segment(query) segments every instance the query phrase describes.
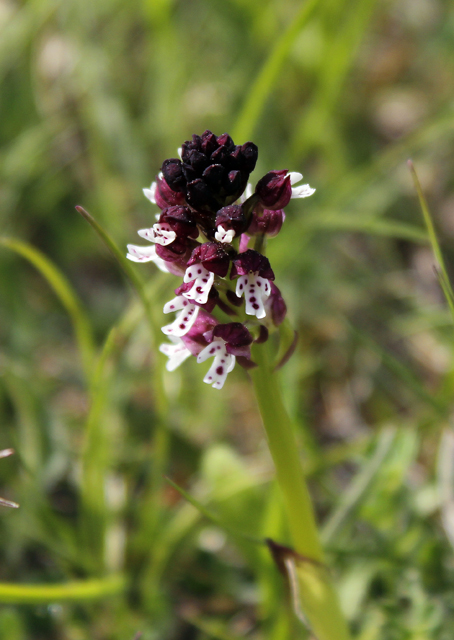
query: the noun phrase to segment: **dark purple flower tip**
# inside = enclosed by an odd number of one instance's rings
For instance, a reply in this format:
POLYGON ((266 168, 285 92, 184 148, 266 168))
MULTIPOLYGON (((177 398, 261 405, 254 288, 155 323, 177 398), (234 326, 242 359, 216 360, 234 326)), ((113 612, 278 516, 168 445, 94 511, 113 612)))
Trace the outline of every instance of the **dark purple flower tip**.
POLYGON ((202 309, 201 309, 198 314, 195 322, 189 331, 181 338, 185 345, 192 355, 197 356, 203 348, 212 341, 207 339, 207 335, 211 338, 212 329, 217 325, 218 320, 202 309))
POLYGON ((165 180, 168 186, 174 191, 180 193, 184 193, 187 181, 184 175, 182 162, 178 159, 172 158, 164 161, 161 168, 165 180))
MULTIPOLYGON (((208 299, 206 303, 201 304, 192 299, 191 298, 191 303, 201 307, 203 309, 208 312, 210 312, 214 309, 218 302, 219 298, 219 294, 217 290, 212 287, 209 293, 208 299)), ((193 281, 189 281, 191 282, 183 283, 175 289, 175 293, 178 297, 182 295, 193 287, 193 281)))
POLYGON ((246 221, 241 205, 230 205, 225 207, 224 207, 217 212, 215 223, 216 228, 222 226, 225 231, 232 229, 234 230, 236 235, 240 235, 245 228, 246 221))
POLYGON ((256 192, 259 197, 260 201, 264 208, 275 210, 284 208, 289 202, 291 198, 292 192, 290 177, 287 170, 273 171, 268 173, 257 183, 256 192))
POLYGON ((265 304, 268 316, 268 311, 270 311, 271 318, 275 326, 279 326, 283 321, 286 317, 287 309, 285 302, 278 287, 271 281, 271 293, 265 304))
POLYGON ((226 171, 224 167, 220 164, 210 164, 204 171, 202 175, 203 179, 210 188, 218 190, 222 185, 226 177, 226 171))
POLYGON ((203 152, 209 157, 218 147, 217 137, 210 131, 206 130, 201 137, 201 148, 203 152))
POLYGON ((213 328, 211 340, 207 334, 210 343, 215 338, 220 338, 226 342, 226 351, 232 355, 239 356, 250 357, 250 346, 253 341, 253 337, 245 326, 239 322, 231 322, 233 323, 219 324, 213 328))
POLYGON ((200 210, 208 209, 211 210, 216 210, 219 206, 210 189, 204 180, 198 178, 187 184, 187 190, 186 195, 187 201, 193 209, 200 210))
POLYGON ((253 142, 247 142, 241 146, 241 154, 240 167, 250 173, 254 170, 257 161, 258 155, 258 148, 253 142))
POLYGON ((194 239, 198 237, 199 232, 196 223, 193 212, 188 207, 180 206, 173 206, 165 209, 160 216, 159 221, 161 223, 166 223, 170 225, 172 229, 176 234, 178 239, 182 240, 187 237, 194 239))
POLYGON ((227 162, 229 157, 229 149, 223 145, 218 147, 211 155, 210 160, 210 164, 220 164, 224 166, 227 162))
POLYGON ((232 262, 231 279, 240 276, 258 272, 258 275, 268 280, 274 280, 275 276, 268 259, 258 252, 248 248, 244 253, 240 253, 232 262))
POLYGON ((195 171, 199 174, 203 172, 203 170, 209 165, 208 159, 204 153, 195 149, 189 151, 186 161, 186 163, 190 164, 195 171))
POLYGON ((193 252, 187 264, 188 267, 194 264, 202 264, 205 269, 222 277, 226 277, 229 267, 230 259, 228 255, 221 245, 216 242, 207 242, 196 247, 193 252))
POLYGON ((231 170, 228 174, 223 184, 225 191, 228 196, 234 196, 236 200, 244 189, 244 180, 242 172, 238 170, 231 170))
POLYGON ((233 141, 229 134, 225 133, 223 134, 217 138, 217 142, 219 146, 219 147, 224 146, 229 152, 233 150, 235 146, 233 141))
POLYGON ((270 238, 276 236, 279 232, 285 219, 285 214, 282 209, 274 210, 267 209, 258 212, 254 211, 248 231, 252 235, 267 234, 270 238))
POLYGON ((182 192, 177 192, 170 188, 165 179, 158 176, 156 178, 156 185, 155 198, 157 206, 164 209, 170 206, 181 205, 185 202, 185 194, 182 192))

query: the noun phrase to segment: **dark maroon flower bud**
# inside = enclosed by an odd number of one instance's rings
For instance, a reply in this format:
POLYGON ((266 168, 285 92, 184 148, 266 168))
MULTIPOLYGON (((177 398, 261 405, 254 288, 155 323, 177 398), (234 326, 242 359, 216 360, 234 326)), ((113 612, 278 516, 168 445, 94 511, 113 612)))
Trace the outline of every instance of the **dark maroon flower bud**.
POLYGON ((229 156, 229 150, 224 146, 220 146, 218 149, 211 154, 210 163, 215 164, 219 164, 224 165, 226 162, 229 156))
POLYGON ((207 209, 216 210, 218 207, 217 201, 213 196, 211 191, 205 181, 199 178, 187 184, 187 191, 186 195, 187 201, 194 209, 199 210, 207 209))
POLYGON ((224 187, 226 192, 229 196, 235 195, 235 199, 238 197, 237 194, 241 194, 244 189, 243 182, 244 182, 242 174, 239 170, 233 170, 229 172, 229 173, 224 183, 224 187))
POLYGON ((219 146, 216 137, 211 131, 207 130, 202 134, 201 139, 202 140, 201 147, 202 151, 209 157, 219 146))
POLYGON ((165 209, 160 216, 159 221, 161 223, 168 223, 179 239, 189 237, 194 239, 198 237, 199 233, 193 213, 188 207, 180 206, 173 206, 165 209))
POLYGON ((217 212, 215 223, 216 228, 222 226, 225 232, 231 229, 235 230, 235 235, 240 235, 244 229, 246 224, 246 220, 241 205, 230 205, 225 207, 224 207, 217 212))
POLYGON ((257 183, 256 192, 259 197, 260 201, 264 208, 275 210, 284 208, 290 201, 292 193, 291 181, 287 170, 273 171, 268 173, 257 183))
POLYGON ((170 244, 165 246, 156 243, 156 252, 158 256, 167 262, 175 263, 176 261, 179 266, 182 262, 186 266, 187 261, 191 253, 191 246, 188 247, 188 243, 178 238, 170 244))
POLYGON ((197 173, 198 174, 202 173, 204 169, 208 166, 208 160, 205 154, 199 151, 194 149, 194 150, 189 151, 188 156, 186 163, 190 164, 197 173))
POLYGON ((198 173, 191 164, 184 162, 182 166, 183 173, 186 180, 189 183, 199 177, 198 173))
POLYGON ((185 194, 182 192, 177 192, 170 188, 165 179, 158 176, 156 178, 156 185, 155 198, 157 206, 164 209, 170 206, 178 205, 182 205, 185 201, 185 194))
POLYGON ((282 209, 276 210, 277 211, 266 209, 261 212, 254 212, 252 216, 251 222, 248 228, 248 233, 255 235, 266 234, 270 237, 276 236, 279 232, 285 219, 285 214, 282 209))
POLYGON ((265 303, 265 307, 267 312, 267 317, 270 312, 272 321, 275 326, 279 326, 283 321, 286 317, 287 309, 285 302, 278 287, 271 281, 271 293, 268 299, 265 303))
POLYGON ((274 273, 267 258, 258 252, 251 249, 249 249, 243 253, 240 253, 232 262, 232 268, 230 278, 232 279, 238 276, 246 275, 250 273, 257 273, 261 277, 271 281, 275 279, 274 273))
MULTIPOLYGON (((241 323, 237 322, 232 323, 224 324, 218 324, 212 331, 212 339, 216 338, 220 338, 226 342, 226 349, 229 354, 239 356, 250 357, 250 346, 253 341, 253 337, 245 326, 241 323)), ((207 336, 209 340, 209 334, 207 336)))
POLYGON ((223 134, 217 138, 217 142, 220 147, 225 146, 228 151, 232 151, 235 145, 231 137, 226 133, 223 134))
POLYGON ((171 158, 164 161, 161 170, 167 184, 173 191, 180 192, 185 192, 186 182, 187 182, 183 172, 182 162, 178 159, 171 158))
POLYGON ((195 264, 201 264, 205 269, 222 277, 226 276, 229 268, 230 258, 221 245, 216 242, 209 242, 197 246, 193 251, 187 265, 189 267, 195 264))
POLYGON ((211 189, 218 190, 222 185, 226 175, 226 171, 224 167, 220 164, 211 164, 203 171, 202 178, 211 189))
POLYGON ((258 148, 253 142, 247 142, 241 146, 241 156, 240 167, 250 173, 254 170, 257 161, 258 155, 258 148))

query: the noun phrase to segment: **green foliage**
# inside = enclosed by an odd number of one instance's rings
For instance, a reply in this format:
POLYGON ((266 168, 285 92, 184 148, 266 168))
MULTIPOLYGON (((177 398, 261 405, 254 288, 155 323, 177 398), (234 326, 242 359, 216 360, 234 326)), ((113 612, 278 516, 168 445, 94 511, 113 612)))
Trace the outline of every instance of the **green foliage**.
MULTIPOLYGON (((98 1, 0 0, 0 420, 0 449, 14 447, 17 455, 0 461, 0 495, 22 506, 0 512, 0 637, 10 640, 71 639, 130 640, 141 630, 143 640, 197 638, 306 639, 305 625, 289 616, 286 587, 262 541, 266 536, 287 546, 290 541, 248 374, 235 369, 221 393, 202 383, 202 366, 191 361, 169 374, 159 353, 161 310, 175 285, 149 265, 133 265, 122 259, 127 242, 136 242, 136 229, 151 225, 155 211, 142 195, 161 165, 192 132, 230 132, 238 144, 251 138, 260 148, 258 173, 281 168, 301 171, 318 192, 310 199, 291 203, 282 233, 266 248, 299 338, 295 353, 278 374, 297 436, 342 605, 358 640, 449 640, 452 636, 454 449, 451 420, 454 383, 452 308, 454 117, 452 99, 454 11, 449 2, 434 1, 292 0, 98 1), (419 176, 422 213, 406 161, 411 156, 419 176), (91 226, 74 210, 78 204, 92 212, 91 226)), ((290 345, 294 330, 285 327, 290 345)))

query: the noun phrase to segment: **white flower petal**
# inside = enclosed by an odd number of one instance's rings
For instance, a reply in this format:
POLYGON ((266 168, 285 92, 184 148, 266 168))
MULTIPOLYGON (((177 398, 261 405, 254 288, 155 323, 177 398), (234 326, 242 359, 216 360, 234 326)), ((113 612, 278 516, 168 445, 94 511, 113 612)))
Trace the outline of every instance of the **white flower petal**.
POLYGON ((167 269, 165 261, 160 258, 156 253, 156 248, 154 245, 148 246, 139 246, 127 244, 128 253, 126 257, 131 261, 140 263, 145 262, 149 262, 151 261, 155 263, 159 270, 163 272, 169 273, 169 270, 167 269))
POLYGON ((215 234, 215 238, 218 242, 225 243, 231 243, 233 239, 235 236, 235 231, 232 229, 227 231, 221 226, 223 225, 219 225, 215 234))
POLYGON ((314 194, 316 190, 317 189, 311 188, 309 184, 305 184, 294 188, 292 188, 292 194, 291 198, 303 198, 308 197, 314 194))
POLYGON ((201 351, 197 357, 197 362, 200 363, 206 360, 210 357, 214 358, 213 362, 203 381, 208 384, 217 389, 221 389, 225 382, 228 373, 232 371, 235 365, 236 360, 235 356, 227 353, 225 341, 219 338, 215 338, 212 343, 208 345, 201 351))
POLYGON ((179 338, 177 342, 175 339, 173 344, 165 343, 161 344, 158 350, 169 358, 165 368, 169 371, 173 371, 192 354, 187 348, 182 340, 179 338))
MULTIPOLYGON (((292 193, 291 198, 302 198, 311 196, 315 191, 315 189, 311 188, 309 184, 307 184, 294 187, 292 186, 292 193)), ((291 185, 293 185, 301 181, 303 177, 302 173, 296 172, 290 172, 286 175, 290 176, 291 185)))
POLYGON ((151 242, 154 242, 163 246, 169 245, 176 239, 176 235, 175 231, 173 231, 168 223, 155 223, 152 228, 139 230, 138 234, 145 239, 151 242))
POLYGON ((164 307, 164 312, 168 313, 172 311, 180 311, 172 324, 162 327, 162 331, 165 335, 180 337, 186 334, 192 327, 199 313, 200 307, 194 304, 193 304, 182 296, 178 296, 173 300, 167 303, 164 307))
POLYGON ((209 293, 211 289, 214 279, 214 273, 210 272, 201 265, 203 264, 194 264, 186 269, 184 277, 184 283, 193 282, 193 285, 191 289, 183 293, 183 297, 193 300, 199 304, 204 304, 207 302, 209 293))
POLYGON ((303 176, 301 173, 297 172, 290 172, 286 175, 290 176, 290 180, 291 184, 292 185, 302 180, 303 176))
POLYGON ((239 277, 237 281, 236 290, 236 296, 241 297, 244 293, 245 301, 245 311, 247 315, 251 315, 261 319, 266 316, 266 311, 264 305, 271 292, 270 281, 258 275, 258 272, 253 272, 239 277))
POLYGON ((156 204, 156 200, 155 196, 156 192, 157 184, 156 182, 153 182, 150 187, 149 189, 143 189, 143 192, 146 198, 152 202, 154 204, 156 204))

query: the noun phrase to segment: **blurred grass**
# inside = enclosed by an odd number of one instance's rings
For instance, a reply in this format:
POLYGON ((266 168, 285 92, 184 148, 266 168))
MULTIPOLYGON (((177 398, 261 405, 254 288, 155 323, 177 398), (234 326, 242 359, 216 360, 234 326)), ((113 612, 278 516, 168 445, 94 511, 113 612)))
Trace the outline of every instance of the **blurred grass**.
POLYGON ((221 394, 203 384, 198 364, 191 362, 169 375, 157 350, 160 310, 177 282, 146 265, 133 267, 143 302, 136 300, 114 259, 73 207, 80 204, 89 210, 121 252, 155 216, 142 194, 166 159, 195 131, 231 132, 237 144, 252 138, 261 151, 255 177, 270 169, 301 170, 317 192, 310 200, 291 202, 281 236, 269 242, 268 253, 300 339, 296 353, 280 372, 284 394, 292 413, 341 598, 358 640, 450 639, 454 604, 451 411, 454 365, 452 321, 434 270, 435 261, 406 161, 411 155, 432 215, 447 278, 452 277, 454 224, 453 169, 454 114, 452 107, 454 8, 445 0, 325 1, 220 0, 77 3, 58 0, 0 1, 0 384, 1 448, 14 446, 18 455, 0 462, 0 495, 20 503, 20 510, 0 512, 0 636, 13 640, 129 639, 142 630, 144 639, 237 638, 276 640, 308 637, 302 624, 288 618, 284 585, 265 549, 228 531, 288 542, 259 419, 246 374, 235 370, 221 394), (104 595, 89 585, 108 584, 123 575, 128 589, 104 595), (194 498, 187 503, 173 486, 163 483, 163 472, 194 498), (48 594, 39 606, 34 593, 48 594))

